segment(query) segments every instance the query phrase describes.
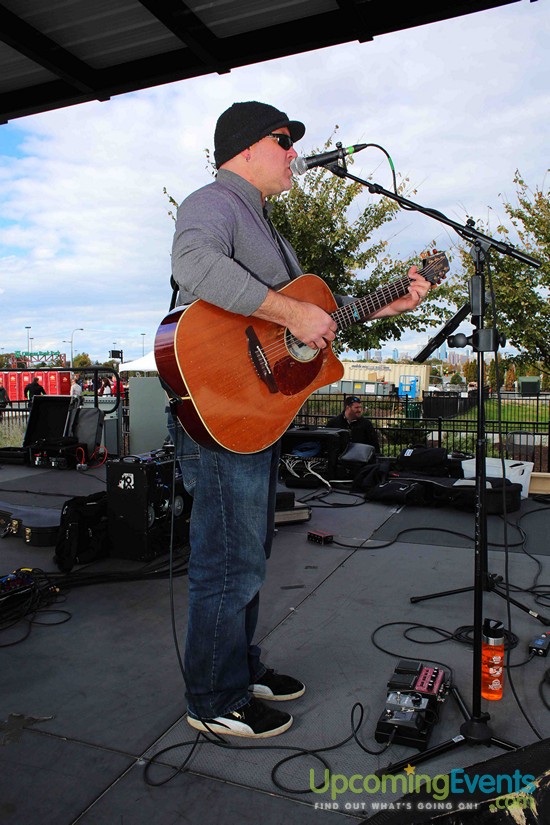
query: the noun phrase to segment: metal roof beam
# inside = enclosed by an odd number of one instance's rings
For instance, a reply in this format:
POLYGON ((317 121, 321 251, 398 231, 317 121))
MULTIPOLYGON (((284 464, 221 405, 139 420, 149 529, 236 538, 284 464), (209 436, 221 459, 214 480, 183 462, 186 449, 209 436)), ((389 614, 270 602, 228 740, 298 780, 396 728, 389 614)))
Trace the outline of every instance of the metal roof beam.
MULTIPOLYGON (((387 0, 340 0, 342 7, 332 11, 313 15, 297 22, 276 24, 254 31, 225 38, 204 37, 204 25, 196 20, 196 28, 190 24, 192 12, 182 8, 181 26, 187 41, 191 42, 191 36, 203 45, 208 43, 200 58, 190 45, 147 57, 120 63, 93 71, 93 82, 77 85, 74 72, 65 73, 64 78, 14 88, 0 94, 0 123, 11 119, 97 99, 104 100, 111 96, 205 75, 224 66, 233 68, 357 40, 367 32, 357 25, 355 10, 363 7, 362 15, 367 17, 370 34, 374 37, 396 30, 400 30, 520 1, 512 0, 418 0, 413 4, 399 5, 399 13, 388 15, 387 0)), ((155 9, 173 9, 173 0, 139 0, 155 9)), ((68 54, 54 44, 56 56, 68 54)), ((0 39, 10 42, 4 29, 0 39)), ((74 65, 83 66, 80 62, 68 55, 74 65)), ((33 54, 18 48, 34 60, 33 54)), ((0 17, 0 30, 6 18, 0 17)), ((41 63, 45 66, 43 50, 41 63)))
POLYGON ((372 41, 374 37, 369 22, 369 16, 366 11, 364 3, 359 0, 336 0, 337 4, 343 13, 348 13, 353 16, 353 19, 357 25, 357 39, 362 42, 372 41))
POLYGON ((225 73, 230 71, 229 66, 221 59, 219 41, 197 16, 188 7, 182 0, 138 0, 141 4, 157 19, 176 36, 210 69, 219 73, 225 73))
POLYGON ((94 92, 96 87, 95 80, 95 71, 86 64, 72 55, 48 37, 37 30, 0 4, 0 40, 28 58, 84 93, 94 92))
POLYGON ((359 23, 359 32, 364 29, 365 35, 358 34, 357 39, 372 39, 372 35, 384 34, 416 27, 442 20, 447 20, 493 8, 520 2, 520 0, 417 0, 400 4, 397 13, 389 12, 387 0, 335 0, 340 10, 354 16, 347 18, 348 22, 354 21, 359 23), (382 24, 383 30, 379 30, 382 24))

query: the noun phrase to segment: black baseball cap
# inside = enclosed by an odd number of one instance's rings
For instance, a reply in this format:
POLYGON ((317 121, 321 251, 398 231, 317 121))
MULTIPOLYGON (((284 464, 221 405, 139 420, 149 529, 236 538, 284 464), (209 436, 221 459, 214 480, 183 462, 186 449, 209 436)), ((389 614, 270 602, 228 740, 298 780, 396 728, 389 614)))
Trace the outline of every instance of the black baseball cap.
POLYGON ((289 119, 287 114, 270 105, 256 101, 235 103, 219 116, 215 129, 214 138, 214 160, 217 168, 246 148, 256 143, 275 129, 285 127, 289 129, 291 139, 295 142, 301 139, 305 133, 305 127, 303 123, 289 119))

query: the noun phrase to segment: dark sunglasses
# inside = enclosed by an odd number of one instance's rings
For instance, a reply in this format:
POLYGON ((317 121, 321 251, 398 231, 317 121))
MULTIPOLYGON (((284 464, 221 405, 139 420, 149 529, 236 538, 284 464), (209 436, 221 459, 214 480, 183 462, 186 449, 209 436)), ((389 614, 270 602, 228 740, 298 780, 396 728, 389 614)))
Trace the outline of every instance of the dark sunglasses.
POLYGON ((293 141, 290 136, 283 133, 268 133, 267 137, 268 136, 276 139, 279 144, 285 151, 289 151, 293 145, 293 141))

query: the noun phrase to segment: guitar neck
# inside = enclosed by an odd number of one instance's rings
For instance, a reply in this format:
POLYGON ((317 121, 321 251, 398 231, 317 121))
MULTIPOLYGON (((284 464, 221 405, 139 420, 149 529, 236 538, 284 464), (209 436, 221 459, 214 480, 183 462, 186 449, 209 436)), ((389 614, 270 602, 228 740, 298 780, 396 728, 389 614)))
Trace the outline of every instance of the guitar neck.
MULTIPOLYGON (((331 314, 340 329, 346 328, 351 325, 366 320, 379 310, 401 297, 407 294, 411 281, 410 277, 406 276, 391 283, 380 287, 372 293, 355 300, 337 309, 331 314)), ((423 259, 421 273, 425 279, 434 284, 448 272, 449 266, 446 256, 442 253, 436 252, 433 256, 423 259)))
POLYGON ((384 307, 407 294, 410 283, 408 276, 381 287, 372 293, 348 303, 334 311, 331 315, 338 325, 339 329, 347 328, 353 324, 362 322, 384 307))

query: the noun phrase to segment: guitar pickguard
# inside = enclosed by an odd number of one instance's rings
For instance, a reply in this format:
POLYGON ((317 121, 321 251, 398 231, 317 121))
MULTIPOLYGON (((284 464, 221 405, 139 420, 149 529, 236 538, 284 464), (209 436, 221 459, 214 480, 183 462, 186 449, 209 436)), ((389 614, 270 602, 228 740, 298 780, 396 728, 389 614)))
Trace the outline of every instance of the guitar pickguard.
POLYGON ((323 355, 322 351, 318 351, 313 359, 306 362, 299 362, 289 355, 286 356, 277 361, 273 367, 273 373, 279 390, 283 395, 290 396, 296 395, 306 389, 313 382, 323 366, 323 355))

